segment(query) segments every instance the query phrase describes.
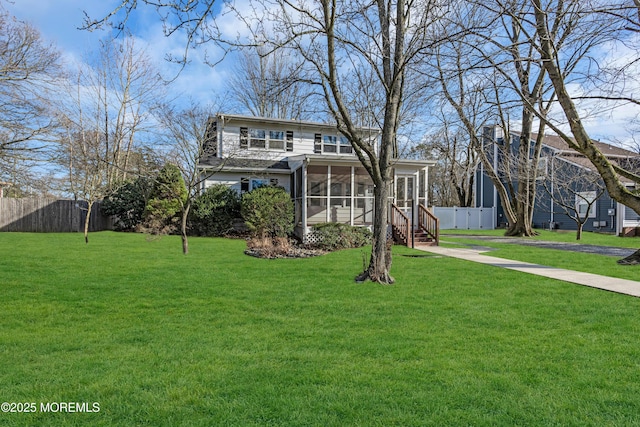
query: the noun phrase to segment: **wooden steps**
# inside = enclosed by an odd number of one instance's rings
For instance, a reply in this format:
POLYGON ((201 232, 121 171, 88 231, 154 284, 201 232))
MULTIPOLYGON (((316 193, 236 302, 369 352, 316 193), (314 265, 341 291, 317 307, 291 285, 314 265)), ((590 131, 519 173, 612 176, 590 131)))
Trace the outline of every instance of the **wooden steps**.
POLYGON ((416 230, 414 233, 414 243, 417 247, 418 245, 422 246, 437 246, 437 242, 431 236, 424 232, 420 230, 416 230))

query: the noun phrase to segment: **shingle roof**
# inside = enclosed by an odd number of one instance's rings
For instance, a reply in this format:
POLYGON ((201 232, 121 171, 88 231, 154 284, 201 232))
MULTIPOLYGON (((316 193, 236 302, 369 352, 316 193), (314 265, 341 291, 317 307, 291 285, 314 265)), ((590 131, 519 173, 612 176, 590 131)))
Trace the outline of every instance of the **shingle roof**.
POLYGON ((199 168, 228 168, 250 170, 290 170, 288 162, 283 160, 271 160, 243 158, 228 158, 208 157, 201 160, 199 164, 199 168))
MULTIPOLYGON (((589 159, 581 155, 576 153, 575 155, 569 152, 565 152, 554 158, 568 162, 569 162, 592 172, 596 172, 596 168, 589 159)), ((633 181, 622 176, 618 177, 622 183, 629 184, 633 184, 633 181)), ((615 165, 619 165, 619 162, 614 159, 609 159, 611 163, 615 165)), ((618 159, 623 160, 619 158, 619 156, 618 159)))
MULTIPOLYGON (((613 145, 601 142, 596 140, 592 140, 596 147, 607 157, 638 157, 639 154, 629 150, 613 145)), ((560 151, 568 151, 577 153, 575 150, 571 149, 565 141, 561 137, 553 135, 545 135, 543 142, 543 144, 560 151)), ((537 138, 537 134, 532 134, 531 138, 535 140, 537 138)))

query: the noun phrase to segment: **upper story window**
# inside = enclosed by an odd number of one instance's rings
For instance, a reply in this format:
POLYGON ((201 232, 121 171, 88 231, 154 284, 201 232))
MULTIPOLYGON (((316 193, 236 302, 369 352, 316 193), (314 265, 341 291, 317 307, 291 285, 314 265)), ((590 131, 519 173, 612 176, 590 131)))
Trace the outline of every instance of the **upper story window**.
POLYGON ((266 133, 264 130, 254 129, 250 129, 249 132, 250 139, 249 140, 249 148, 266 148, 266 133))
POLYGON ((279 131, 259 129, 240 128, 240 148, 246 148, 263 149, 283 151, 293 151, 293 131, 279 131))
POLYGON ((353 153, 351 144, 346 137, 340 135, 339 139, 340 145, 339 147, 340 153, 345 154, 349 154, 353 153))
POLYGON ((350 154, 353 152, 352 147, 350 143, 346 137, 341 135, 327 135, 315 134, 315 140, 314 153, 331 153, 350 154))
POLYGON ((203 145, 203 154, 206 156, 217 156, 218 152, 217 120, 209 119, 205 134, 203 145))
POLYGON ((272 149, 285 150, 285 132, 281 131, 269 131, 269 148, 272 149))
POLYGON ((337 151, 337 136, 325 135, 323 137, 323 152, 328 153, 336 153, 337 151))

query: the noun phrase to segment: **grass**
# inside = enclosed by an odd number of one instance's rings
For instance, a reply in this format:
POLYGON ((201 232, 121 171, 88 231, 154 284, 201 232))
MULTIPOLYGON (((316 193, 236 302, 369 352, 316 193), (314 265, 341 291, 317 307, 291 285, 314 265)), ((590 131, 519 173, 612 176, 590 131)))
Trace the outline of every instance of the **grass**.
POLYGON ((190 239, 191 255, 182 256, 178 237, 149 240, 140 234, 94 233, 86 247, 78 234, 0 234, 0 380, 3 402, 99 402, 99 413, 0 413, 0 425, 96 425, 100 426, 255 425, 309 426, 374 425, 579 426, 636 425, 640 424, 640 344, 639 299, 455 259, 441 258, 396 246, 392 272, 398 283, 391 287, 353 283, 362 266, 363 250, 343 251, 316 258, 293 260, 260 260, 243 255, 244 242, 220 239, 190 239))

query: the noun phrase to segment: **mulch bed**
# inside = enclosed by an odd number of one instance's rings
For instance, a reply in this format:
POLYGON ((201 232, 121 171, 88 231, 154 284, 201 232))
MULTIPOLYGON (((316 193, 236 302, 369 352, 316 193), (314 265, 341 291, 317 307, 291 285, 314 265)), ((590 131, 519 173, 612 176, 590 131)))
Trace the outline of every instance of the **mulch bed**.
POLYGON ((327 253, 326 251, 301 247, 292 247, 286 251, 280 250, 277 248, 250 248, 243 251, 247 255, 259 258, 274 259, 299 258, 308 258, 323 255, 327 253))

